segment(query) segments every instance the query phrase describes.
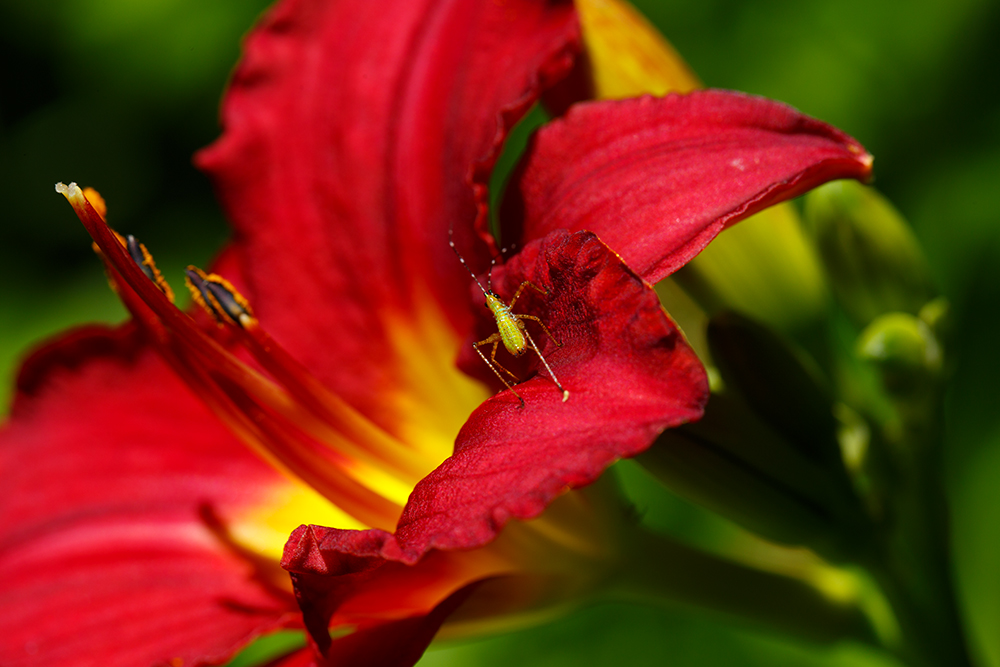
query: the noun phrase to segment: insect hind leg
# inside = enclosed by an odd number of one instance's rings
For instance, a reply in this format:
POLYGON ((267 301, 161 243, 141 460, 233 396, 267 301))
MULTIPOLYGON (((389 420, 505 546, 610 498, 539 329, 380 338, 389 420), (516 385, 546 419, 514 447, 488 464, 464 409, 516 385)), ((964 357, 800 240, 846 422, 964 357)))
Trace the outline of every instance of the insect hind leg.
POLYGON ((512 386, 501 374, 498 369, 502 370, 517 381, 518 377, 505 368, 495 360, 495 356, 500 338, 499 334, 493 334, 488 338, 472 344, 477 353, 509 390, 517 397, 520 402, 520 407, 524 408, 525 404, 523 399, 512 386), (493 346, 489 360, 480 348, 481 345, 490 344, 491 342, 493 346))
POLYGON ((550 378, 562 393, 562 401, 565 402, 569 399, 569 393, 563 386, 556 377, 554 373, 546 360, 539 350, 536 344, 526 329, 524 333, 532 350, 534 351, 548 372, 550 378))
POLYGON ((562 343, 556 339, 546 325, 538 317, 524 314, 515 314, 515 317, 520 320, 528 319, 538 323, 545 333, 558 347, 562 347, 562 343))
POLYGON ((475 343, 476 346, 492 343, 492 347, 490 357, 490 362, 495 366, 511 377, 515 382, 519 381, 519 377, 507 369, 496 360, 495 357, 500 339, 499 334, 493 334, 487 339, 475 343))

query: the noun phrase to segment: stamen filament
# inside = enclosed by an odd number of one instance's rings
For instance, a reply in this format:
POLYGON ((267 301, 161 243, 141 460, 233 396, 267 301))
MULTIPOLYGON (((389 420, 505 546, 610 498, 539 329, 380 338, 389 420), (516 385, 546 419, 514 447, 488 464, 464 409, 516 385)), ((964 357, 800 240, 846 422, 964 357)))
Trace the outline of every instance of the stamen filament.
POLYGON ((168 364, 228 427, 261 456, 293 478, 299 478, 344 511, 366 525, 392 530, 402 509, 402 502, 394 502, 372 491, 355 480, 381 481, 379 486, 384 489, 404 485, 401 481, 395 482, 377 467, 351 464, 351 454, 364 452, 327 426, 321 425, 322 432, 326 437, 310 443, 302 437, 293 440, 282 435, 283 430, 291 430, 297 416, 315 423, 315 418, 300 411, 281 389, 249 368, 242 384, 224 375, 216 377, 206 369, 206 363, 192 363, 192 358, 210 363, 203 351, 189 348, 182 338, 170 335, 148 306, 130 290, 121 290, 120 295, 129 311, 147 329, 161 332, 159 352, 168 364), (284 417, 284 423, 279 425, 267 408, 284 417), (345 468, 345 474, 339 473, 338 468, 345 468))
POLYGON ((192 290, 216 300, 220 296, 240 305, 239 310, 206 300, 201 306, 214 315, 218 308, 224 308, 227 316, 218 323, 231 325, 242 342, 255 358, 296 400, 289 402, 289 407, 297 412, 288 418, 318 439, 346 438, 348 442, 365 442, 367 447, 363 452, 355 452, 356 457, 371 458, 398 471, 413 485, 429 472, 427 459, 405 443, 393 437, 362 416, 341 398, 328 390, 266 332, 252 314, 246 301, 230 284, 214 274, 210 276, 195 267, 188 267, 188 283, 192 290), (215 290, 209 290, 211 285, 230 293, 228 297, 215 290), (312 415, 302 412, 299 407, 305 407, 312 415))
POLYGON ((316 444, 309 445, 308 440, 288 437, 287 425, 278 425, 271 415, 237 387, 227 387, 222 383, 222 389, 238 410, 263 435, 259 439, 260 444, 273 454, 297 477, 304 481, 348 514, 364 524, 392 531, 402 511, 402 505, 395 503, 356 479, 340 466, 331 464, 330 454, 336 452, 316 444))
POLYGON ((136 322, 151 334, 165 360, 233 431, 264 456, 303 480, 336 505, 367 525, 393 530, 408 491, 436 462, 421 458, 415 450, 371 423, 336 394, 331 393, 263 330, 235 289, 220 277, 209 294, 228 317, 226 322, 261 366, 277 380, 277 384, 246 365, 170 302, 162 281, 154 267, 148 251, 132 238, 120 239, 77 186, 58 184, 55 188, 68 199, 115 275, 111 279, 130 288, 117 290, 136 322))
POLYGON ((243 342, 254 357, 270 373, 304 406, 319 417, 323 422, 335 425, 336 430, 352 441, 365 442, 380 461, 397 467, 414 475, 414 483, 428 473, 427 460, 407 444, 394 438, 353 409, 341 398, 326 388, 263 330, 256 321, 243 328, 243 342))

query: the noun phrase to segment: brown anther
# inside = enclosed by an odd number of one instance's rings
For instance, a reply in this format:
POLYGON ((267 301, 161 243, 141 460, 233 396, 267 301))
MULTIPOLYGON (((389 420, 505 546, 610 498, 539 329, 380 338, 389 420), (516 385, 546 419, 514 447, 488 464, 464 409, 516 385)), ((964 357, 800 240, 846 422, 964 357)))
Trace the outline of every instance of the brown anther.
MULTIPOLYGON (((134 236, 128 234, 124 240, 124 244, 129 254, 146 276, 157 285, 170 302, 174 302, 174 293, 156 266, 151 254, 144 245, 136 240, 134 236)), ((116 234, 121 241, 121 236, 116 234)))
POLYGON ((224 278, 216 274, 207 274, 197 267, 189 266, 185 272, 186 276, 185 281, 194 301, 205 310, 221 325, 230 323, 244 328, 256 320, 248 301, 224 278))
MULTIPOLYGON (((152 256, 148 249, 132 235, 123 236, 116 231, 111 230, 114 235, 146 277, 155 284, 172 304, 174 300, 174 294, 171 288, 156 266, 152 256)), ((108 282, 115 292, 119 294, 119 288, 110 264, 96 242, 91 242, 92 249, 105 263, 108 282)))

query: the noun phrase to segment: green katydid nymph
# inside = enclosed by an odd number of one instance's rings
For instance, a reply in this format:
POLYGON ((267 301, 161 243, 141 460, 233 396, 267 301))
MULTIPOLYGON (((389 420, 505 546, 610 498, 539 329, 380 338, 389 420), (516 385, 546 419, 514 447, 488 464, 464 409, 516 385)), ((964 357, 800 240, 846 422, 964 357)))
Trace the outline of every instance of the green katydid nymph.
POLYGON ((519 358, 529 349, 535 352, 548 372, 549 376, 562 393, 562 401, 568 401, 569 393, 558 380, 525 326, 524 320, 536 321, 544 332, 557 346, 561 346, 542 321, 536 316, 514 313, 512 309, 525 288, 530 288, 544 296, 549 293, 529 281, 522 282, 508 304, 492 291, 492 270, 496 262, 495 258, 491 263, 488 275, 488 286, 484 287, 456 248, 453 237, 453 230, 449 228, 449 245, 485 296, 486 306, 494 316, 498 331, 487 338, 472 344, 477 353, 511 392, 519 399, 522 408, 525 402, 500 371, 518 382, 518 377, 502 366, 495 358, 499 343, 502 342, 510 354, 519 358), (488 359, 480 348, 485 345, 493 345, 488 359))

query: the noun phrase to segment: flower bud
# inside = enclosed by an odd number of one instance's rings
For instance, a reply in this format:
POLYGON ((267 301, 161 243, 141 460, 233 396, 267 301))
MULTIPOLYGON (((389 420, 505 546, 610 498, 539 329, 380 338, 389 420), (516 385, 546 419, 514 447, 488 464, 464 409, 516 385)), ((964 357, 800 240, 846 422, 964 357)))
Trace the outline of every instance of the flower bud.
POLYGON ((864 326, 883 313, 896 311, 916 314, 934 295, 923 253, 909 226, 891 204, 873 189, 852 181, 836 181, 820 187, 808 194, 805 201, 805 220, 814 237, 836 298, 851 318, 860 326, 864 326))
POLYGON ((921 319, 907 313, 894 312, 880 316, 870 323, 858 338, 856 349, 858 356, 877 365, 882 374, 884 389, 895 398, 906 398, 926 387, 928 381, 938 376, 942 366, 942 351, 936 336, 929 325, 921 319))
POLYGON ((711 315, 723 310, 733 310, 746 314, 786 335, 794 335, 809 332, 827 316, 828 293, 820 262, 803 229, 795 208, 789 204, 782 204, 764 210, 721 233, 703 252, 674 274, 673 278, 711 315))
POLYGON ((950 303, 943 297, 939 297, 925 304, 919 311, 918 316, 930 329, 933 333, 937 341, 941 344, 945 344, 950 334, 951 319, 950 316, 950 303))

